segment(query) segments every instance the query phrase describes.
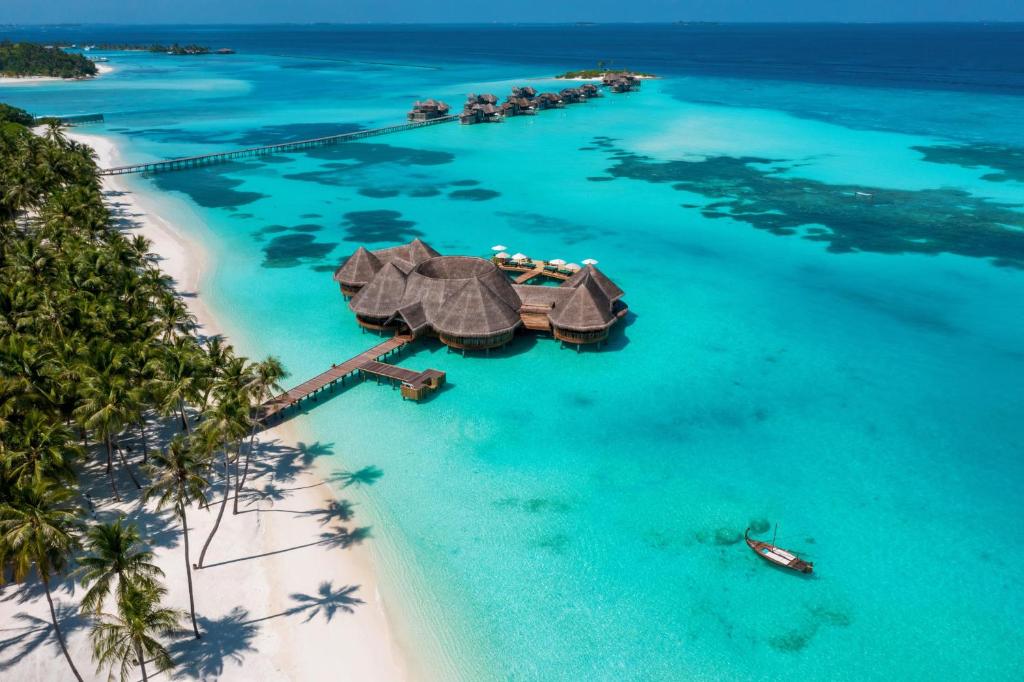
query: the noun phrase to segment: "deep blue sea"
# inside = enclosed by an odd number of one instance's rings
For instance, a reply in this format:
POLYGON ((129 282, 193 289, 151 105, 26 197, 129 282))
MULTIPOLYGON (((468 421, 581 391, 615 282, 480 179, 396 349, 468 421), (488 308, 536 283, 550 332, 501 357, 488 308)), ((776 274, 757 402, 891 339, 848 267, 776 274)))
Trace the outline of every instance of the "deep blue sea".
POLYGON ((1024 78, 1024 25, 773 25, 86 27, 0 28, 0 37, 77 42, 191 42, 238 50, 231 56, 176 57, 136 52, 104 52, 115 72, 89 82, 0 86, 0 99, 40 114, 104 113, 106 121, 87 130, 114 138, 128 161, 182 156, 398 122, 416 98, 439 97, 459 106, 467 92, 507 93, 517 83, 548 89, 556 72, 604 63, 658 73, 640 91, 489 126, 444 125, 343 145, 131 180, 138 192, 160 193, 182 229, 206 244, 215 265, 200 289, 240 348, 254 356, 276 353, 299 381, 368 347, 330 276, 334 267, 360 243, 377 248, 420 237, 444 253, 486 254, 496 242, 539 258, 592 259, 625 290, 632 313, 601 352, 576 353, 524 333, 504 355, 462 357, 426 342, 400 364, 447 371, 449 388, 416 405, 371 382, 348 391, 294 421, 325 449, 324 470, 377 467, 383 474, 374 485, 348 490, 371 516, 385 591, 407 606, 406 636, 439 678, 541 680, 936 680, 1016 680, 1024 669, 1024 78), (778 525, 778 543, 816 562, 811 579, 773 570, 739 540, 750 525, 778 525))

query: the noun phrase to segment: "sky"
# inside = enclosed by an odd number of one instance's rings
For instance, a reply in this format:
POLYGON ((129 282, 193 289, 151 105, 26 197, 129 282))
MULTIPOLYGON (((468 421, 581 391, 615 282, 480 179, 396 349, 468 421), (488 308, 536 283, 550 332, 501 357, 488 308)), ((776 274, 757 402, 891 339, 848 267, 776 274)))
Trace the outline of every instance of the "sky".
POLYGON ((457 0, 210 0, 0 0, 0 23, 215 23, 404 22, 427 23, 464 22, 509 22, 636 21, 651 22, 684 20, 697 21, 976 21, 981 20, 1024 21, 1024 0, 559 0, 513 0, 504 2, 457 0))

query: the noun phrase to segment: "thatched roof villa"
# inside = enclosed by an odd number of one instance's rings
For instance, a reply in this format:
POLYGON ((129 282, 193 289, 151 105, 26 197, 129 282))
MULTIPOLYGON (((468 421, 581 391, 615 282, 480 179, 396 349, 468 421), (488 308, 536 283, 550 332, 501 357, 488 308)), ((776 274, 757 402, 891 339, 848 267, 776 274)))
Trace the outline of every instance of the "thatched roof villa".
POLYGON ((443 117, 449 114, 450 106, 442 101, 431 99, 414 102, 413 107, 407 116, 409 121, 425 121, 443 117))
MULTIPOLYGON (((506 345, 521 328, 549 332, 563 343, 600 345, 608 336, 610 328, 627 312, 622 290, 593 265, 583 267, 556 286, 513 283, 505 271, 503 258, 486 259, 468 256, 443 256, 417 238, 408 244, 372 251, 359 247, 334 274, 360 326, 374 330, 391 330, 416 337, 424 335, 435 336, 451 348, 488 350, 506 345)), ((544 262, 530 262, 525 268, 543 277, 544 262)))
POLYGON ((565 104, 562 99, 558 94, 550 92, 545 92, 537 95, 534 99, 537 105, 537 108, 541 110, 553 108, 562 108, 565 104))
POLYGON ((464 124, 470 124, 488 122, 501 122, 503 117, 503 110, 497 106, 497 97, 492 94, 479 95, 470 94, 460 115, 460 122, 464 124))
POLYGON ((634 74, 626 72, 627 73, 609 73, 604 75, 602 79, 603 85, 610 88, 613 92, 620 93, 628 92, 639 89, 642 83, 642 79, 634 74))

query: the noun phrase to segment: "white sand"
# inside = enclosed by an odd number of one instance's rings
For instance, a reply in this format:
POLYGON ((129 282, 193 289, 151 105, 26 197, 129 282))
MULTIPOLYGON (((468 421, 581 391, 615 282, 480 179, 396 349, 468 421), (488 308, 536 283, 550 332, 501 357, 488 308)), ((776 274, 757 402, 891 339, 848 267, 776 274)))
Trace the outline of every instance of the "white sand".
MULTIPOLYGON (((371 525, 357 513, 347 522, 302 513, 325 509, 336 497, 303 459, 294 424, 285 424, 262 434, 264 468, 246 485, 249 490, 277 489, 273 497, 253 493, 243 499, 242 513, 232 517, 230 505, 202 569, 193 572, 197 613, 206 635, 200 643, 188 638, 176 640, 174 652, 181 664, 174 679, 263 680, 397 680, 423 677, 412 671, 396 639, 377 585, 371 539, 342 548, 317 543, 323 533, 371 525), (326 581, 333 594, 349 585, 358 587, 349 596, 364 602, 346 604, 343 598, 304 608, 326 581)), ((30 682, 72 678, 52 634, 42 626, 50 620, 44 596, 22 586, 9 586, 0 593, 0 678, 30 682)), ((149 195, 127 194, 114 198, 141 223, 134 231, 146 236, 162 259, 161 267, 177 281, 180 291, 196 293, 210 262, 200 244, 191 241, 154 212, 149 195)), ((181 609, 189 607, 178 524, 163 512, 167 525, 153 528, 153 516, 144 526, 157 545, 157 562, 167 573, 168 605, 181 609)), ((72 656, 86 680, 106 680, 106 671, 95 673, 86 627, 80 625, 67 635, 72 656)), ((216 506, 208 511, 191 508, 189 516, 192 562, 196 561, 216 514, 216 506)), ((115 146, 105 138, 73 132, 71 136, 96 148, 102 168, 119 164, 115 146)), ((186 299, 208 335, 221 330, 199 296, 186 299)), ((57 605, 74 606, 82 595, 80 586, 73 595, 63 590, 54 593, 57 605)), ((107 495, 105 479, 99 477, 93 486, 97 497, 107 495)), ((106 190, 125 191, 116 178, 105 178, 106 190)), ((127 478, 121 482, 122 490, 134 493, 127 478)), ((121 505, 131 517, 135 505, 121 505)), ((73 615, 67 615, 67 626, 74 625, 73 615)))
POLYGON ((54 82, 66 82, 70 83, 78 81, 86 81, 93 80, 114 71, 113 67, 106 63, 96 63, 98 73, 94 77, 80 78, 70 78, 66 79, 57 77, 31 76, 17 77, 4 76, 0 78, 0 85, 13 85, 20 86, 33 85, 54 82))

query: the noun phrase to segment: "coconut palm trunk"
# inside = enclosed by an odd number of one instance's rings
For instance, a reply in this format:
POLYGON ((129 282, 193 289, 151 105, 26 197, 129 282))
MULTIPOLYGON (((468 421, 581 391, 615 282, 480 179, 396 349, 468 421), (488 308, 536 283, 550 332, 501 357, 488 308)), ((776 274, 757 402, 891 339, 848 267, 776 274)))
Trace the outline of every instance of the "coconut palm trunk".
POLYGON ((186 417, 184 400, 181 398, 179 398, 178 403, 179 411, 183 429, 189 434, 191 434, 191 429, 188 421, 186 417))
POLYGON ((196 639, 200 639, 201 635, 198 628, 195 611, 193 586, 191 570, 189 536, 186 510, 183 505, 181 508, 181 517, 183 528, 184 548, 188 590, 191 620, 196 639))
POLYGON ((62 651, 74 675, 75 679, 79 682, 84 682, 72 660, 69 653, 62 633, 59 624, 50 589, 49 579, 43 576, 42 580, 54 628, 55 635, 60 645, 62 651))
POLYGON ((236 482, 234 499, 233 504, 233 514, 237 515, 239 512, 238 507, 239 501, 239 497, 246 480, 257 431, 257 426, 254 422, 244 460, 244 465, 240 475, 236 474, 236 482))
POLYGON ((111 437, 107 434, 106 439, 106 446, 107 456, 106 471, 109 477, 110 485, 116 501, 122 501, 117 488, 112 465, 113 446, 111 437))
POLYGON ((115 448, 119 459, 121 461, 122 465, 127 471, 133 483, 137 489, 141 490, 141 486, 134 474, 119 445, 115 448))
POLYGON ((148 682, 148 677, 145 665, 145 659, 142 647, 140 642, 136 640, 134 643, 136 654, 140 669, 143 682, 148 682))
POLYGON ((226 508, 228 500, 231 496, 230 469, 229 448, 225 444, 224 451, 224 495, 213 527, 203 546, 198 562, 197 568, 203 568, 204 559, 213 538, 218 530, 226 508))

